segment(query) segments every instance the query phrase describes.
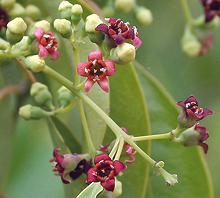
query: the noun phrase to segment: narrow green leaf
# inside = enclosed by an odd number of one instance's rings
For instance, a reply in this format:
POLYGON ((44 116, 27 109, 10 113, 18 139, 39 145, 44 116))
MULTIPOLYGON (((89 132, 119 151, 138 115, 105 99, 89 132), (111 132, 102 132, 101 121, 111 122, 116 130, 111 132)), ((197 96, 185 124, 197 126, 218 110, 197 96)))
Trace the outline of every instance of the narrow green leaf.
POLYGON ((62 137, 64 141, 64 142, 73 154, 74 153, 80 153, 81 151, 81 147, 77 140, 76 140, 72 134, 73 134, 67 126, 58 118, 53 116, 52 118, 51 118, 55 126, 59 132, 62 137))
MULTIPOLYGON (((128 65, 117 65, 117 71, 115 76, 111 77, 110 80, 111 89, 110 94, 110 99, 111 103, 110 107, 110 116, 119 126, 128 128, 128 133, 135 136, 142 135, 150 135, 150 128, 148 110, 145 101, 142 89, 139 82, 134 66, 130 64, 128 65)), ((137 154, 135 163, 129 166, 128 168, 124 173, 122 177, 118 177, 118 180, 122 181, 123 185, 123 193, 121 197, 127 198, 128 197, 135 197, 142 198, 146 197, 146 192, 148 181, 148 173, 149 167, 145 160, 137 154)), ((145 152, 150 153, 150 143, 144 142, 139 144, 145 152)), ((109 130, 106 135, 106 143, 110 143, 113 138, 111 130, 109 130)))
MULTIPOLYGON (((213 196, 209 173, 203 156, 201 154, 199 148, 193 147, 188 148, 183 146, 172 143, 168 141, 153 141, 153 157, 155 157, 159 160, 164 160, 166 169, 172 173, 178 173, 179 183, 173 187, 167 187, 163 182, 160 177, 156 177, 154 174, 151 178, 151 189, 152 197, 161 197, 162 194, 164 198, 184 198, 182 197, 193 198, 197 197, 204 198, 212 198, 213 196)), ((144 87, 145 96, 149 104, 149 108, 151 115, 151 120, 152 126, 154 133, 159 133, 171 130, 177 126, 177 120, 178 110, 172 98, 157 79, 146 70, 141 65, 136 63, 136 64, 141 81, 144 87)))
POLYGON ((82 191, 76 198, 96 198, 100 192, 101 193, 103 191, 103 187, 99 184, 101 183, 92 183, 82 191))

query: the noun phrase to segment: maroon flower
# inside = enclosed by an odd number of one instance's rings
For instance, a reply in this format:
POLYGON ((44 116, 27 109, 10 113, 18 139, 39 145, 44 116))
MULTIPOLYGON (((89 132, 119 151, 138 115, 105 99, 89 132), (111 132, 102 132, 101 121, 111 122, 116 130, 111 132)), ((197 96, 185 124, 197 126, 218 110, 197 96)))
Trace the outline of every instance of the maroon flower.
POLYGON ((190 127, 194 125, 197 122, 201 120, 207 116, 213 114, 213 112, 207 108, 202 108, 198 106, 198 104, 197 100, 194 96, 190 96, 184 101, 178 102, 177 105, 181 107, 182 107, 182 111, 179 116, 179 122, 181 126, 186 127, 190 127))
POLYGON ((97 156, 96 156, 94 161, 95 165, 94 167, 90 168, 88 172, 87 173, 87 182, 89 183, 96 182, 100 182, 103 187, 104 188, 108 191, 113 191, 115 187, 115 176, 117 176, 120 172, 124 171, 126 167, 123 163, 118 160, 111 160, 111 158, 106 154, 102 154, 97 156))
POLYGON ((71 183, 71 179, 74 180, 78 178, 78 177, 82 175, 82 173, 87 173, 88 169, 91 168, 90 163, 84 159, 83 159, 82 155, 74 154, 70 154, 60 155, 59 153, 59 149, 57 148, 55 148, 53 152, 53 159, 50 160, 51 163, 53 163, 53 170, 55 173, 55 175, 60 176, 63 183, 66 184, 71 183))
POLYGON ((196 130, 199 134, 198 145, 200 145, 203 149, 206 154, 208 151, 208 145, 204 142, 209 138, 209 134, 207 128, 198 124, 196 125, 195 126, 195 132, 196 130))
POLYGON ((207 23, 213 20, 215 16, 220 16, 220 0, 201 0, 201 2, 204 8, 205 16, 205 22, 207 23))
POLYGON ((107 20, 107 24, 101 24, 96 27, 96 31, 99 31, 107 35, 108 39, 110 39, 110 42, 113 43, 114 47, 123 43, 127 41, 131 41, 136 48, 138 48, 141 46, 142 42, 138 35, 138 33, 137 28, 133 26, 133 27, 128 23, 124 23, 121 19, 113 18, 108 18, 110 19, 105 19, 107 20))
POLYGON ((4 9, 0 8, 0 31, 3 27, 7 27, 8 21, 9 23, 9 17, 7 13, 4 9))
POLYGON ((35 30, 34 35, 36 38, 38 42, 39 54, 39 56, 45 58, 49 55, 51 55, 53 59, 58 59, 60 55, 59 51, 58 50, 58 43, 55 37, 53 32, 46 32, 41 28, 39 28, 35 30))
POLYGON ((102 52, 100 51, 93 51, 95 52, 91 52, 88 57, 88 62, 83 62, 79 64, 77 68, 78 74, 84 77, 87 77, 87 81, 85 83, 85 89, 84 87, 85 92, 87 92, 91 89, 95 82, 97 82, 102 89, 106 92, 110 91, 109 90, 108 76, 112 76, 115 72, 115 65, 113 61, 107 60, 104 61, 102 56, 102 52))
POLYGON ((202 48, 201 46, 200 55, 202 56, 207 54, 212 46, 213 46, 214 41, 214 37, 213 34, 209 34, 205 36, 201 39, 202 48))

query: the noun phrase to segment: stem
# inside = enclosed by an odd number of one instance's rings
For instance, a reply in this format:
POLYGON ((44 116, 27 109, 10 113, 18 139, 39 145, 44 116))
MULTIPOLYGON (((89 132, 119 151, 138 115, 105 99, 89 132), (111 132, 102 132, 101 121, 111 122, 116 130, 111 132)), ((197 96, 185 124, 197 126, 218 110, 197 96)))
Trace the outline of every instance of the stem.
POLYGON ((78 49, 73 47, 73 59, 75 68, 74 79, 74 84, 77 86, 80 82, 80 78, 77 71, 77 65, 79 64, 80 60, 79 50, 78 49))
POLYGON ((112 160, 113 158, 114 157, 118 147, 119 141, 118 137, 115 141, 115 143, 109 155, 109 156, 112 160))
POLYGON ((124 143, 124 139, 122 138, 120 138, 119 143, 118 150, 115 156, 114 160, 119 160, 123 149, 124 143))
POLYGON ((55 114, 66 113, 72 110, 72 108, 73 108, 77 105, 78 101, 78 98, 74 98, 76 99, 73 99, 71 103, 65 107, 62 107, 54 111, 55 114))
POLYGON ((185 18, 186 22, 190 24, 191 24, 192 20, 192 18, 188 4, 187 0, 181 0, 181 3, 185 18))
POLYGON ((134 137, 133 138, 132 137, 133 141, 138 141, 153 140, 159 140, 168 139, 172 139, 173 135, 173 133, 169 132, 168 133, 153 135, 144 136, 134 137))
POLYGON ((88 125, 84 109, 83 104, 83 102, 81 101, 79 101, 80 112, 80 116, 81 118, 82 124, 84 131, 85 137, 88 147, 88 152, 93 156, 95 156, 96 152, 96 150, 92 141, 88 125))

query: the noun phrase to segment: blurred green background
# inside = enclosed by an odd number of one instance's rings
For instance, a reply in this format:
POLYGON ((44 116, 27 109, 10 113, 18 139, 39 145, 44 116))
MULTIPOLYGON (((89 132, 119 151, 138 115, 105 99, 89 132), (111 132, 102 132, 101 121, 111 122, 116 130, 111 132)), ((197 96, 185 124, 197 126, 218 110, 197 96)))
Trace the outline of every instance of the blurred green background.
MULTIPOLYGON (((138 27, 143 43, 142 47, 137 51, 137 59, 151 72, 155 75, 170 92, 176 101, 180 100, 192 94, 198 98, 201 105, 211 108, 215 111, 215 115, 209 118, 203 123, 208 127, 210 132, 209 145, 209 151, 206 157, 212 177, 216 198, 220 193, 219 185, 220 181, 220 160, 218 152, 220 148, 219 140, 220 134, 218 131, 220 115, 220 105, 219 107, 220 91, 219 87, 220 83, 220 62, 219 58, 220 46, 220 31, 215 31, 215 43, 209 54, 203 57, 193 58, 187 57, 181 50, 180 42, 184 29, 185 23, 180 3, 178 0, 138 0, 140 5, 144 5, 152 10, 154 18, 153 24, 146 28, 138 27)), ((12 166, 9 167, 11 171, 6 182, 8 198, 21 198, 38 197, 45 198, 49 197, 58 198, 63 198, 63 187, 59 179, 53 176, 49 162, 52 152, 52 145, 45 122, 41 121, 27 122, 19 118, 18 125, 12 135, 12 166)), ((13 128, 7 118, 7 114, 11 112, 9 106, 13 104, 13 99, 5 101, 0 105, 1 112, 0 119, 5 121, 0 124, 0 132, 10 131, 9 126, 13 128)), ((47 3, 43 0, 21 0, 22 4, 33 3, 42 8, 43 14, 48 11, 55 13, 59 2, 58 0, 47 3)), ((189 0, 191 11, 194 16, 198 16, 202 11, 199 0, 189 0)), ((123 19, 131 21, 131 25, 136 23, 132 15, 119 14, 123 19)), ((7 153, 1 156, 2 166, 9 166, 3 162, 7 155, 7 153)), ((103 4, 103 0, 99 0, 99 3, 103 4)), ((3 84, 0 79, 1 87, 3 84)), ((61 64, 60 67, 66 67, 61 64)), ((7 143, 3 141, 0 143, 7 143)))

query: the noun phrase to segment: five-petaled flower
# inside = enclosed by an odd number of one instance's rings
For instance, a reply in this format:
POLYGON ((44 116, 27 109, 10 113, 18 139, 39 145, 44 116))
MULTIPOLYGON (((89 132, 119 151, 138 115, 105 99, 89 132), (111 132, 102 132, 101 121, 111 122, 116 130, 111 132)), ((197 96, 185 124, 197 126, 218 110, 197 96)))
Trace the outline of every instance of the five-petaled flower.
POLYGON ((59 153, 59 149, 57 148, 55 148, 53 152, 53 157, 50 161, 53 165, 53 170, 55 173, 55 175, 60 176, 63 183, 66 184, 71 183, 71 181, 76 179, 82 175, 84 173, 86 174, 87 172, 91 167, 90 163, 87 160, 83 159, 83 155, 73 154, 68 154, 60 155, 59 153))
POLYGON ((99 31, 105 34, 110 41, 114 46, 114 47, 128 41, 132 42, 133 45, 137 48, 138 48, 141 46, 142 42, 138 34, 137 28, 133 26, 133 27, 128 23, 124 23, 121 19, 113 18, 109 18, 105 20, 107 20, 107 24, 104 23, 99 25, 96 27, 96 31, 99 31))
POLYGON ((220 0, 201 0, 201 2, 204 8, 205 14, 205 22, 207 23, 213 20, 215 16, 220 16, 220 0))
POLYGON ((181 101, 176 104, 181 107, 182 107, 182 110, 179 116, 179 122, 180 126, 188 128, 192 126, 197 122, 201 120, 207 116, 213 114, 213 112, 207 108, 202 108, 198 106, 198 104, 197 99, 193 96, 189 96, 185 101, 181 101))
POLYGON ((106 154, 100 154, 102 155, 97 155, 94 160, 95 166, 90 169, 89 170, 87 173, 87 183, 98 182, 100 182, 103 187, 104 188, 108 191, 113 191, 115 187, 115 176, 119 175, 118 174, 126 169, 126 167, 123 163, 118 160, 114 160, 114 161, 106 154))
POLYGON ((7 27, 8 21, 9 23, 9 17, 7 13, 4 9, 0 8, 0 31, 3 27, 7 27))
POLYGON ((46 32, 41 28, 37 28, 34 32, 34 36, 35 36, 38 42, 39 54, 39 56, 45 58, 49 55, 51 55, 53 59, 58 59, 60 55, 59 51, 58 50, 58 43, 55 37, 53 32, 46 32))
POLYGON ((78 74, 84 77, 87 77, 87 82, 86 80, 84 89, 86 93, 87 92, 91 89, 95 82, 97 82, 102 89, 106 92, 110 91, 109 90, 109 87, 108 76, 112 76, 115 72, 115 65, 113 61, 107 60, 103 60, 102 53, 101 51, 92 51, 88 56, 88 62, 83 62, 79 63, 77 68, 78 74))

